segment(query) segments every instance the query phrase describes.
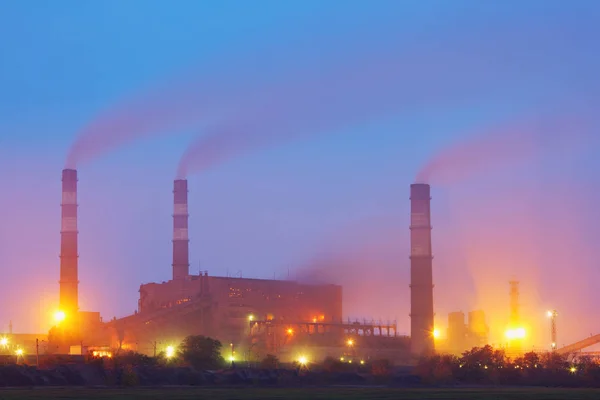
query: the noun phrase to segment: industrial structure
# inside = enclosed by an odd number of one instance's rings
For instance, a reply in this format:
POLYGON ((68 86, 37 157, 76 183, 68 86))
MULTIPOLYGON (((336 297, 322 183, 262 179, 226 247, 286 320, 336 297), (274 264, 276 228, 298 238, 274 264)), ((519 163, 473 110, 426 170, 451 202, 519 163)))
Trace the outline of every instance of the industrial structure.
POLYGON ((556 318, 558 314, 556 310, 551 310, 547 312, 547 314, 550 319, 550 323, 551 343, 551 351, 555 351, 557 347, 557 335, 556 318))
POLYGON ((411 214, 410 233, 411 247, 410 253, 411 299, 411 351, 417 355, 425 355, 432 354, 434 350, 434 339, 433 335, 434 327, 433 291, 431 231, 432 229, 430 215, 430 186, 426 184, 412 184, 410 197, 411 203, 411 214))
POLYGON ((78 179, 76 169, 64 169, 62 173, 61 229, 60 269, 59 292, 59 308, 55 315, 57 325, 48 333, 48 341, 53 343, 53 349, 60 352, 65 352, 71 342, 79 342, 86 332, 96 329, 101 323, 100 313, 79 311, 78 296, 78 250, 77 185, 78 179))
POLYGON ((82 312, 78 310, 77 191, 77 170, 67 169, 63 171, 60 289, 60 308, 57 314, 57 325, 48 333, 49 352, 65 353, 76 348, 79 354, 86 349, 129 349, 154 355, 170 345, 176 344, 189 335, 206 335, 227 343, 245 358, 260 357, 270 352, 282 357, 291 357, 298 346, 315 348, 320 347, 319 356, 343 354, 347 337, 360 338, 361 350, 372 349, 371 353, 394 351, 402 357, 408 356, 408 338, 397 334, 395 323, 343 321, 342 286, 330 284, 312 285, 289 281, 210 276, 206 270, 197 275, 189 273, 188 196, 188 180, 178 179, 173 182, 173 200, 172 279, 166 282, 141 284, 139 291, 138 308, 134 314, 123 318, 102 322, 99 313, 82 312))
POLYGON ((445 345, 445 350, 450 353, 455 354, 460 354, 464 351, 476 347, 481 347, 488 344, 489 328, 486 322, 484 310, 476 310, 468 313, 468 322, 465 324, 465 314, 461 311, 449 313, 448 318, 447 338, 445 345))
POLYGON ((78 249, 77 204, 77 171, 72 169, 64 169, 62 173, 61 231, 60 271, 59 292, 59 306, 61 311, 69 315, 74 315, 78 310, 78 249))
POLYGON ((173 280, 178 281, 186 279, 189 274, 189 247, 188 224, 189 215, 188 212, 188 184, 187 180, 179 179, 174 181, 173 236, 173 280))

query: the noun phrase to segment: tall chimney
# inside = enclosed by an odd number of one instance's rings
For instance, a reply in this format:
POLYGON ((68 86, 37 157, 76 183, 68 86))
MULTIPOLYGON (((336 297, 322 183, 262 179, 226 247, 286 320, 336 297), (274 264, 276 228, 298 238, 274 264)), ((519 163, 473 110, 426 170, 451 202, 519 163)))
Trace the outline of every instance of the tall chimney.
POLYGON ((60 264, 59 299, 60 309, 68 315, 78 311, 78 241, 77 218, 77 171, 73 169, 66 169, 62 171, 62 195, 61 212, 62 216, 61 225, 61 243, 60 264))
POLYGON ((410 256, 411 264, 411 350, 414 355, 428 355, 434 353, 434 339, 433 335, 434 325, 433 298, 432 257, 431 239, 430 198, 430 186, 426 184, 412 184, 410 197, 411 203, 411 252, 410 256))
POLYGON ((188 195, 187 180, 182 179, 174 180, 174 203, 173 226, 173 280, 179 280, 186 279, 189 274, 189 249, 188 226, 188 195))

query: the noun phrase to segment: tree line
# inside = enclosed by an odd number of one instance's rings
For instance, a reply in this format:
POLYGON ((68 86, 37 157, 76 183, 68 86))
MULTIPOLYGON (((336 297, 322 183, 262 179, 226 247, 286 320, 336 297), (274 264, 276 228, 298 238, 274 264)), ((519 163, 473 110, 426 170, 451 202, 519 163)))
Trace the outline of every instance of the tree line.
POLYGON ((540 353, 530 352, 514 358, 509 358, 503 350, 495 349, 488 345, 483 347, 476 347, 463 353, 459 356, 440 354, 421 359, 414 370, 414 374, 420 377, 422 383, 435 384, 477 384, 555 386, 600 386, 600 365, 593 357, 584 356, 568 357, 555 352, 540 353))

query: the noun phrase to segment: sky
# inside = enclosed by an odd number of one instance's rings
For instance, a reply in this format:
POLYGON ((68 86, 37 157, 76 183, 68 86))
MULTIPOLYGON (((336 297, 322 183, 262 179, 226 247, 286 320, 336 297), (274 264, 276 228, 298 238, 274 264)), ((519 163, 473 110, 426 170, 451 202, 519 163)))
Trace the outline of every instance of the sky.
MULTIPOLYGON (((524 120, 580 113, 590 119, 600 92, 596 77, 600 56, 595 50, 600 8, 594 1, 457 1, 193 1, 181 0, 173 4, 148 0, 44 3, 28 0, 0 3, 0 236, 0 332, 12 321, 15 332, 47 330, 48 316, 57 305, 60 227, 60 175, 72 148, 95 126, 97 136, 79 161, 80 308, 98 311, 107 319, 128 315, 136 309, 140 283, 167 281, 171 277, 172 182, 183 153, 202 133, 201 124, 226 125, 250 113, 261 116, 259 128, 269 127, 272 116, 254 113, 253 100, 278 92, 291 93, 305 77, 331 67, 343 73, 367 59, 390 75, 367 78, 349 92, 355 102, 319 102, 319 91, 309 92, 302 102, 283 102, 290 119, 278 127, 301 126, 303 135, 252 149, 189 175, 191 273, 206 270, 212 275, 238 274, 257 278, 320 277, 344 284, 344 314, 349 317, 397 320, 399 332, 409 332, 409 185, 430 161, 493 131, 495 135, 524 120), (164 111, 188 112, 198 126, 165 119, 156 131, 140 129, 139 121, 163 116, 143 107, 149 97, 164 111), (120 125, 109 119, 114 114, 140 118, 120 125), (330 108, 337 113, 322 124, 311 124, 315 115, 329 115, 330 108), (143 110, 133 114, 128 107, 133 102, 143 110)), ((547 342, 546 308, 559 310, 559 346, 600 331, 594 299, 600 218, 595 210, 600 198, 596 135, 593 129, 584 138, 584 147, 547 149, 543 134, 520 158, 484 156, 495 154, 494 140, 484 140, 459 180, 431 180, 436 324, 444 328, 447 312, 483 308, 491 322, 493 340, 501 340, 502 323, 508 317, 508 280, 521 280, 522 310, 536 333, 533 345, 547 342)), ((578 131, 573 127, 560 134, 567 143, 578 131)))

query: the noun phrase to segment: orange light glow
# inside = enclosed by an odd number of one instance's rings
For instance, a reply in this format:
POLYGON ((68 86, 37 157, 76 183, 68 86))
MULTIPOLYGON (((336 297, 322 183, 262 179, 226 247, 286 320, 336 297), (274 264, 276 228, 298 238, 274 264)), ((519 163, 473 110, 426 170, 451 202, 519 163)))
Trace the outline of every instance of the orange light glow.
POLYGON ((172 346, 167 346, 166 351, 165 353, 167 358, 172 358, 175 354, 175 348, 172 346))
POLYGON ((433 336, 436 340, 437 339, 440 337, 440 333, 439 329, 434 329, 433 332, 433 336))
POLYGON ((509 329, 505 332, 505 334, 506 338, 510 340, 519 339, 524 339, 526 335, 526 332, 524 328, 520 327, 519 328, 509 329))
POLYGON ((352 339, 348 339, 347 341, 347 345, 350 346, 350 347, 354 345, 354 341, 352 339))
POLYGON ((62 322, 66 319, 66 315, 64 311, 59 310, 55 312, 54 316, 54 320, 58 323, 62 322))
POLYGON ((293 333, 293 329, 292 328, 288 328, 287 330, 287 334, 290 335, 294 334, 293 333))

